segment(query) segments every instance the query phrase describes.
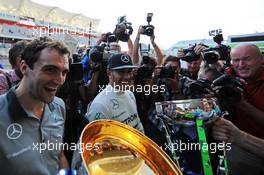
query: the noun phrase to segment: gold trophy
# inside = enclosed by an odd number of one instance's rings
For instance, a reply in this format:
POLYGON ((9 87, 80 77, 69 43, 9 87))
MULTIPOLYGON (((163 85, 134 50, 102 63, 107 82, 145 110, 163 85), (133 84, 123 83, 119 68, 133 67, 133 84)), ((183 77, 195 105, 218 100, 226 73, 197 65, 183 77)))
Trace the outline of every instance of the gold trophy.
POLYGON ((129 126, 113 120, 99 120, 92 122, 86 126, 81 135, 80 143, 82 145, 82 160, 88 174, 93 175, 155 175, 180 175, 182 174, 180 170, 163 150, 151 140, 140 132, 129 126))

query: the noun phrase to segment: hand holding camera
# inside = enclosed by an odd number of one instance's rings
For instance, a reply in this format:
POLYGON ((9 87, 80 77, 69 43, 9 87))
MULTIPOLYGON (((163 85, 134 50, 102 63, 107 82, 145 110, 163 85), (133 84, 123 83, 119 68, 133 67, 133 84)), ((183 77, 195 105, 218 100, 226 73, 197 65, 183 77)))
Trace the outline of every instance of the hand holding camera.
POLYGON ((140 24, 138 31, 137 37, 141 35, 142 33, 143 35, 144 29, 142 25, 141 25, 140 24))
POLYGON ((179 49, 178 54, 177 56, 184 61, 189 62, 195 61, 200 59, 200 50, 204 49, 201 47, 203 46, 200 46, 195 44, 189 47, 190 48, 180 50, 179 49), (196 47, 196 50, 193 49, 196 47))
POLYGON ((194 50, 195 54, 200 55, 204 50, 208 48, 209 47, 203 44, 199 44, 195 46, 193 50, 194 50))
POLYGON ((185 54, 183 50, 184 49, 179 49, 177 53, 177 57, 180 58, 185 56, 185 54))
POLYGON ((118 24, 117 24, 115 29, 113 33, 115 34, 118 39, 119 40, 125 42, 127 42, 130 36, 133 32, 132 23, 128 22, 127 23, 126 16, 122 16, 118 18, 118 24))
POLYGON ((154 26, 149 23, 153 20, 152 19, 153 13, 148 13, 147 15, 147 19, 148 25, 143 26, 141 27, 145 30, 141 33, 144 35, 150 36, 151 37, 154 33, 154 26))

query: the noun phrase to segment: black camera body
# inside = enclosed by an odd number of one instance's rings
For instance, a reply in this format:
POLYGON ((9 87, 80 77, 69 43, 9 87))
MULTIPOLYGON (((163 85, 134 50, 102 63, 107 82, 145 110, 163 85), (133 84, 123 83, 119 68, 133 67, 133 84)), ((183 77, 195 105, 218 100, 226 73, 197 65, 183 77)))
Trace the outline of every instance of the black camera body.
POLYGON ((217 45, 216 47, 207 49, 203 51, 203 60, 209 64, 213 64, 219 60, 224 60, 226 65, 226 66, 230 66, 231 64, 230 52, 231 50, 230 46, 225 45, 221 44, 223 40, 222 30, 220 29, 216 30, 213 30, 209 32, 209 35, 214 37, 213 38, 214 42, 218 44, 217 45))
POLYGON ((233 104, 240 101, 242 97, 241 94, 245 86, 244 82, 241 78, 225 74, 222 74, 222 75, 215 79, 212 83, 213 87, 218 86, 222 86, 219 90, 217 94, 219 98, 220 99, 221 99, 230 103, 231 104, 233 104))
POLYGON ((196 44, 186 49, 181 50, 184 52, 185 56, 179 58, 182 59, 183 61, 190 62, 195 61, 200 59, 200 55, 198 55, 194 52, 194 48, 196 45, 196 44))
POLYGON ((135 83, 137 84, 141 84, 143 79, 152 79, 152 75, 155 69, 156 64, 154 60, 152 60, 149 56, 145 55, 142 58, 142 65, 139 66, 136 72, 136 76, 134 76, 135 83))
POLYGON ((150 36, 151 37, 154 33, 154 29, 155 27, 149 23, 153 20, 152 19, 153 13, 148 13, 147 15, 147 19, 148 25, 146 25, 142 26, 144 30, 142 33, 144 35, 150 36))
POLYGON ((151 37, 154 33, 154 26, 152 25, 144 25, 146 26, 142 26, 144 30, 142 33, 144 35, 150 36, 151 37))
POLYGON ((118 42, 118 38, 114 33, 108 32, 107 34, 106 32, 104 39, 102 41, 106 43, 117 42, 118 42))
POLYGON ((209 64, 213 64, 219 60, 225 60, 230 59, 230 53, 231 49, 230 46, 225 46, 227 45, 220 44, 213 48, 205 49, 203 52, 203 59, 209 64))
POLYGON ((107 63, 108 60, 111 55, 110 50, 109 52, 107 48, 106 50, 106 45, 102 45, 100 46, 96 46, 91 49, 89 53, 89 56, 92 62, 96 63, 100 63, 105 62, 107 63))
POLYGON ((222 74, 212 82, 208 80, 196 80, 189 84, 190 95, 194 97, 198 97, 210 93, 206 90, 209 90, 215 93, 219 100, 226 102, 226 104, 234 104, 240 101, 242 97, 241 94, 242 93, 245 86, 242 79, 239 78, 234 76, 229 75, 224 73, 225 74, 222 74), (214 92, 213 87, 217 87, 215 86, 221 86, 221 88, 216 92, 214 92))
POLYGON ((132 23, 128 22, 127 23, 126 16, 122 16, 118 18, 118 24, 117 24, 115 29, 113 33, 117 38, 117 39, 121 41, 126 42, 128 41, 129 37, 133 32, 132 23))
POLYGON ((211 89, 211 86, 212 82, 208 80, 204 80, 202 79, 200 80, 195 80, 189 84, 189 88, 190 94, 193 98, 198 98, 202 95, 210 93, 206 90, 209 89, 211 89))
POLYGON ((174 78, 177 73, 176 69, 171 66, 165 66, 161 67, 161 70, 159 76, 157 77, 162 79, 163 78, 174 78))
POLYGON ((154 68, 150 67, 150 66, 143 65, 141 66, 137 69, 137 73, 135 78, 135 82, 141 82, 141 80, 146 79, 151 79, 152 77, 153 71, 154 73, 154 68))

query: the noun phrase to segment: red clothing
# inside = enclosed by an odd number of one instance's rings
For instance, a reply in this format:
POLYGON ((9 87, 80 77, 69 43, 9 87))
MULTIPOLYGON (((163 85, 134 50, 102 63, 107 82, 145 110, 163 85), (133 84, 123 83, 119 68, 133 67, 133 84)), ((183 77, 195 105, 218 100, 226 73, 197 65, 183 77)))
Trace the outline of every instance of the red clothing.
MULTIPOLYGON (((244 94, 247 101, 249 103, 254 106, 258 109, 262 111, 264 111, 264 67, 260 76, 256 81, 248 83, 246 86, 244 94)), ((237 127, 242 130, 255 136, 264 139, 264 127, 262 126, 258 123, 248 114, 247 114, 243 111, 237 109, 236 112, 235 121, 234 121, 237 127)), ((264 115, 263 118, 264 120, 264 115)))

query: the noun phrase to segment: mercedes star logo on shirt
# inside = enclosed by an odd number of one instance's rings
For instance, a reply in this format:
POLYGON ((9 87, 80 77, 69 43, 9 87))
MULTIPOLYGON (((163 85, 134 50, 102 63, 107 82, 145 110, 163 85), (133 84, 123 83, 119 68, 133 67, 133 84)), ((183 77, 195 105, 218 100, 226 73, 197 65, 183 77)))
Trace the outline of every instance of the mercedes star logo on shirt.
POLYGON ((21 125, 17 123, 13 123, 9 125, 6 132, 8 138, 13 140, 16 139, 17 139, 21 136, 23 129, 21 125))
POLYGON ((119 107, 119 102, 115 99, 111 99, 111 101, 113 104, 112 109, 118 109, 119 107))

